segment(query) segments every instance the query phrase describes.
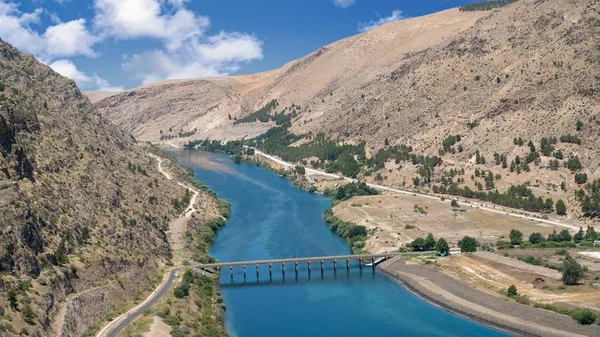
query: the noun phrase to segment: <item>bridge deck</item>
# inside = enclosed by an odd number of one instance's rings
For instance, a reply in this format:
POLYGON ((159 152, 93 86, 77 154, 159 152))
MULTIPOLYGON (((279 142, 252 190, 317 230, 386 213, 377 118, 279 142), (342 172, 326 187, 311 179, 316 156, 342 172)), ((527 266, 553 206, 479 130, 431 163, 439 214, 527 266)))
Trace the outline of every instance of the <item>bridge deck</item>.
POLYGON ((292 258, 286 259, 261 260, 217 263, 207 264, 193 264, 194 267, 203 268, 222 268, 238 266, 251 265, 279 264, 284 263, 307 262, 332 261, 333 260, 345 260, 347 259, 352 260, 391 257, 399 255, 401 253, 385 253, 383 254, 374 254, 352 255, 329 256, 319 257, 292 258))

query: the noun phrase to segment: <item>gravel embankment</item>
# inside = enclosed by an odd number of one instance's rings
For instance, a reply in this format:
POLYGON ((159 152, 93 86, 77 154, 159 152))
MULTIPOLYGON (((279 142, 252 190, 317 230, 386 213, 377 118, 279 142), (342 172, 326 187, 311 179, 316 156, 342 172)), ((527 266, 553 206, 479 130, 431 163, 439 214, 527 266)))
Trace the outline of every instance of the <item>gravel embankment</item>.
POLYGON ((530 336, 600 336, 600 326, 596 325, 586 326, 580 325, 570 317, 552 312, 519 304, 510 300, 490 295, 461 282, 432 267, 417 265, 407 265, 401 257, 397 257, 381 264, 380 269, 389 276, 397 280, 409 290, 426 300, 446 310, 469 318, 475 321, 519 335, 530 336))

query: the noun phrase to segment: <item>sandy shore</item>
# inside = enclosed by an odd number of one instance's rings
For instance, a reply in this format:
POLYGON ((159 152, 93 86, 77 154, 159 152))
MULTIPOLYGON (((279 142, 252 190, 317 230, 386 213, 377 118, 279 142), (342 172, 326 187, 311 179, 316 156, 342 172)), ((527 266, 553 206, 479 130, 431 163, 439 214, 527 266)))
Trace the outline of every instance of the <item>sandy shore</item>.
POLYGON ((480 291, 455 279, 432 267, 417 265, 407 265, 400 256, 383 263, 380 268, 384 273, 400 282, 407 289, 433 304, 446 310, 473 320, 514 334, 526 336, 600 336, 600 326, 596 325, 584 326, 577 323, 570 317, 552 312, 519 304, 508 299, 494 296, 480 291))

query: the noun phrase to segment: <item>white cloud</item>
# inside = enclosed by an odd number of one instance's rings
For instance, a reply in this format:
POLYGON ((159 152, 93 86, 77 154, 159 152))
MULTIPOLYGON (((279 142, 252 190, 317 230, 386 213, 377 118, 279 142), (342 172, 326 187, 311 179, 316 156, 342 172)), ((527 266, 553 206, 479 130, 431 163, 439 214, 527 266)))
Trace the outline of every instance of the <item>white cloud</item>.
POLYGON ((85 25, 86 21, 82 19, 75 20, 64 23, 59 22, 55 25, 48 27, 44 33, 40 35, 37 31, 32 28, 32 25, 40 23, 41 15, 45 13, 44 9, 39 8, 30 13, 24 13, 20 12, 16 4, 8 3, 0 0, 0 36, 6 41, 10 43, 19 49, 32 53, 39 59, 44 62, 48 62, 57 57, 66 57, 78 55, 84 55, 90 57, 98 56, 91 47, 99 40, 91 34, 90 34, 85 25))
POLYGON ((60 23, 54 26, 48 27, 43 36, 47 43, 46 51, 50 56, 60 57, 76 55, 84 55, 90 57, 95 57, 99 55, 92 50, 92 46, 100 40, 96 37, 91 35, 85 27, 86 19, 79 19, 64 23, 60 23))
POLYGON ((75 81, 79 87, 84 89, 86 88, 101 91, 119 91, 123 90, 123 87, 115 87, 110 85, 109 82, 102 78, 96 74, 89 76, 77 69, 77 67, 69 60, 62 59, 52 62, 49 66, 58 73, 75 81))
POLYGON ((376 27, 387 23, 404 19, 403 12, 399 10, 394 10, 389 17, 381 17, 377 20, 372 20, 366 23, 360 22, 359 23, 357 27, 358 32, 363 32, 367 31, 376 27))
POLYGON ((173 52, 158 50, 147 51, 128 58, 123 65, 124 70, 145 84, 166 79, 191 78, 226 75, 239 69, 241 63, 248 62, 262 58, 262 42, 252 35, 236 33, 221 33, 217 35, 208 37, 204 41, 196 40, 173 52))
MULTIPOLYGON (((208 17, 200 15, 186 8, 187 0, 94 0, 94 16, 89 23, 83 18, 63 23, 56 14, 40 8, 26 14, 19 10, 19 5, 8 2, 10 0, 0 0, 0 37, 20 49, 29 52, 61 74, 75 80, 79 86, 88 90, 121 90, 121 87, 112 87, 107 81, 96 74, 92 75, 80 71, 68 57, 82 55, 91 58, 100 56, 93 47, 110 39, 121 40, 151 39, 159 42, 160 46, 144 51, 140 51, 125 59, 122 65, 123 70, 134 78, 144 83, 167 79, 226 75, 238 70, 242 64, 263 58, 262 42, 253 35, 235 32, 221 32, 217 34, 206 34, 210 21, 208 17), (50 25, 42 30, 41 17, 48 17, 50 25)), ((63 3, 71 0, 54 0, 63 3)))
POLYGON ((164 0, 95 0, 96 12, 94 20, 95 26, 106 34, 121 39, 130 39, 146 37, 164 40, 167 47, 171 50, 179 48, 183 42, 203 34, 210 22, 207 17, 198 15, 182 7, 186 1, 178 0, 169 0, 169 3, 177 10, 172 14, 167 12, 166 8, 163 8, 164 0))
POLYGON ((341 8, 347 8, 351 6, 355 3, 355 0, 333 0, 334 5, 341 8))

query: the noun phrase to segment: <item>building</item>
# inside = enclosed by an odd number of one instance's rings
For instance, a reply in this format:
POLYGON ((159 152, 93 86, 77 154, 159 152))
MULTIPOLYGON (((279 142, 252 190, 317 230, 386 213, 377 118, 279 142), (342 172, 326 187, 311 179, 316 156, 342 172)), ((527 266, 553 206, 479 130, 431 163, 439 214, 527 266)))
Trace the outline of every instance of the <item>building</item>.
POLYGON ((461 248, 455 247, 449 249, 449 255, 460 255, 461 253, 461 248))

